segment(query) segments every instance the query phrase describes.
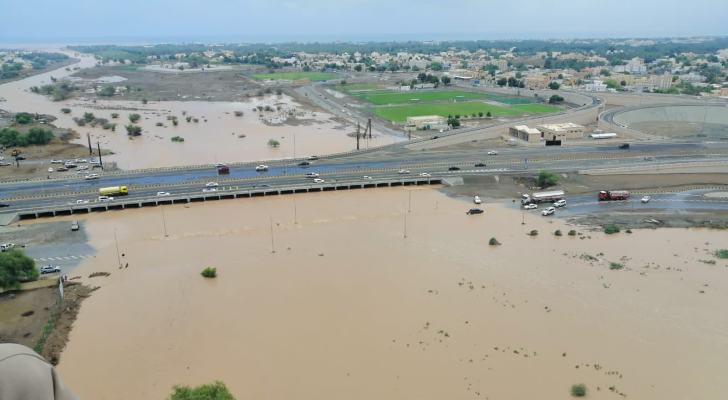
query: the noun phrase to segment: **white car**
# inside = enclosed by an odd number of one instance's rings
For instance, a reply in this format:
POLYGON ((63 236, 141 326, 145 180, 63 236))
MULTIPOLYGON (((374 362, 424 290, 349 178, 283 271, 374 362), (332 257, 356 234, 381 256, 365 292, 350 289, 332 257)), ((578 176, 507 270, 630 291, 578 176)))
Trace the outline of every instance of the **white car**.
POLYGON ((47 172, 48 171, 50 173, 54 172, 53 168, 48 168, 47 172))
POLYGON ((53 164, 63 164, 64 162, 63 160, 57 159, 52 159, 51 162, 53 164))
POLYGON ((479 196, 474 196, 473 200, 475 204, 481 204, 482 202, 479 196))
POLYGON ((326 182, 322 179, 316 178, 318 179, 314 179, 313 182, 314 183, 324 183, 326 182))
POLYGON ((87 170, 79 170, 78 169, 77 174, 89 174, 89 171, 87 170))
POLYGON ((212 187, 217 187, 219 186, 217 182, 208 182, 205 186, 209 188, 212 187))
POLYGON ((423 177, 431 177, 431 174, 427 173, 422 173, 418 176, 423 177))
POLYGON ((218 163, 214 166, 218 168, 222 167, 224 167, 227 165, 223 163, 218 163))
POLYGON ((548 207, 548 208, 542 211, 542 215, 545 216, 551 215, 555 213, 555 208, 553 207, 548 207))
POLYGON ((559 199, 561 200, 557 200, 554 204, 555 207, 562 207, 566 206, 567 203, 565 199, 559 199))
POLYGON ((114 199, 113 197, 109 196, 99 196, 98 199, 98 201, 113 201, 114 199))
POLYGON ((97 174, 90 174, 85 177, 86 180, 90 180, 99 179, 99 175, 97 174))
POLYGON ((536 209, 539 207, 536 204, 532 203, 529 204, 525 204, 523 208, 527 210, 536 209))
MULTIPOLYGON (((319 158, 318 156, 314 155, 310 156, 309 155, 308 160, 318 160, 319 158)), ((344 111, 343 109, 342 111, 344 111)))
POLYGON ((306 178, 318 178, 319 176, 319 174, 315 173, 308 173, 304 176, 306 176, 306 178))
POLYGON ((40 273, 42 274, 51 273, 60 272, 61 270, 60 266, 55 266, 47 265, 40 268, 40 273))
POLYGON ((87 200, 78 200, 77 199, 76 204, 86 204, 90 202, 87 200))
POLYGON ((410 174, 410 171, 409 170, 401 169, 403 170, 399 170, 398 173, 399 174, 410 174))
POLYGON ((4 157, 0 157, 0 161, 3 161, 5 158, 4 157))
POLYGON ((76 159, 75 162, 78 163, 88 163, 88 160, 84 159, 76 159))
POLYGON ((79 167, 78 168, 79 171, 85 170, 88 170, 88 166, 81 166, 79 167))
POLYGON ((498 154, 497 151, 488 151, 487 154, 490 155, 496 155, 498 154))
POLYGON ((374 179, 370 176, 363 176, 362 179, 365 180, 371 180, 374 179))
POLYGON ((651 199, 651 197, 649 196, 644 196, 643 198, 642 196, 641 202, 644 203, 648 203, 651 199))
POLYGON ((158 197, 163 196, 170 196, 170 193, 166 192, 157 192, 156 196, 158 197))
POLYGON ((201 191, 205 192, 215 192, 218 190, 215 188, 206 188, 201 191))
POLYGON ((11 243, 8 243, 0 245, 0 248, 3 252, 12 248, 15 247, 15 244, 11 243))
POLYGON ((256 171, 268 171, 268 168, 270 168, 266 165, 260 165, 255 168, 256 171))

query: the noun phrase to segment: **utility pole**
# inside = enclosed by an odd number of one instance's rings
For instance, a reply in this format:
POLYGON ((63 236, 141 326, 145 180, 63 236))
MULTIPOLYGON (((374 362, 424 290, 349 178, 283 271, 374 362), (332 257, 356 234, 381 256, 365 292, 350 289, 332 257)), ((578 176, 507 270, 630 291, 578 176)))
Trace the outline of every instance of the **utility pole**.
POLYGON ((115 228, 114 231, 115 245, 116 243, 117 256, 119 267, 120 270, 122 266, 120 259, 120 255, 118 246, 118 242, 116 234, 116 229, 118 228, 115 228))
POLYGON ((369 138, 370 140, 372 137, 372 129, 371 118, 369 118, 368 121, 369 138))
POLYGON ((273 226, 272 215, 270 217, 270 222, 271 240, 271 253, 275 253, 274 246, 273 230, 273 226))
POLYGON ((404 238, 407 238, 407 208, 405 203, 405 217, 404 234, 404 238))
POLYGON ((356 145, 357 145, 356 149, 359 150, 360 148, 359 139, 360 141, 360 124, 361 123, 357 122, 357 134, 356 138, 357 140, 356 145))
POLYGON ((101 166, 103 171, 103 164, 101 154, 100 148, 100 144, 101 143, 97 142, 97 146, 99 158, 99 163, 101 166))
POLYGON ((167 233, 166 221, 163 209, 162 207, 162 212, 164 228, 165 236, 166 237, 170 236, 167 233))
POLYGON ((409 199, 408 212, 411 212, 411 196, 412 192, 410 189, 409 194, 409 199))
POLYGON ((296 203, 295 188, 293 193, 294 207, 294 224, 297 224, 297 207, 296 203))
POLYGON ((92 147, 90 138, 90 134, 91 133, 87 132, 87 136, 89 152, 89 155, 92 155, 92 147))

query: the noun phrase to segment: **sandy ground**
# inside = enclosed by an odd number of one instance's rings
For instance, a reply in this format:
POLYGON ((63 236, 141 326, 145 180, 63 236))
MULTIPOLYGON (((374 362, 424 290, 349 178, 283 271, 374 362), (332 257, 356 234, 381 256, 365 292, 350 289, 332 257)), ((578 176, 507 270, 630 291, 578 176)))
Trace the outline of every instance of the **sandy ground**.
POLYGON ((78 275, 99 271, 113 272, 110 277, 92 283, 103 287, 84 303, 59 369, 67 383, 84 398, 105 399, 129 398, 158 399, 166 396, 174 384, 198 384, 219 379, 227 383, 237 398, 482 398, 487 399, 568 398, 571 384, 586 383, 591 399, 612 399, 620 392, 632 398, 725 398, 724 372, 728 367, 728 321, 724 306, 728 288, 727 262, 705 263, 728 239, 725 232, 702 230, 644 230, 614 235, 586 232, 581 237, 553 236, 552 231, 573 229, 560 221, 529 215, 521 226, 521 214, 495 205, 484 206, 485 214, 465 216, 470 205, 427 188, 396 188, 287 196, 164 207, 169 236, 165 238, 161 210, 145 209, 89 215, 85 225, 99 256, 80 265, 78 275), (119 270, 114 241, 115 229, 127 268, 119 270), (203 279, 198 273, 207 266, 219 268, 217 279, 203 279), (624 265, 622 270, 609 270, 609 261, 624 265), (488 246, 490 237, 497 237, 502 246, 488 246), (525 234, 534 228, 540 232, 534 238, 525 234), (411 213, 405 213, 411 189, 411 213))

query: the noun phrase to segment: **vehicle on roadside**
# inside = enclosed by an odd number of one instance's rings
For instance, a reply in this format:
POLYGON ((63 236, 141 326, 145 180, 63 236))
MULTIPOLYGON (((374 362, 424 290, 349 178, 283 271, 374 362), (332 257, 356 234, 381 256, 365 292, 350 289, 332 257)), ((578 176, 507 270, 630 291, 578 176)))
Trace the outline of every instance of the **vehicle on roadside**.
POLYGON ((263 171, 268 171, 268 168, 270 168, 266 165, 260 165, 256 167, 255 166, 255 170, 260 172, 263 171))
POLYGON ((79 229, 79 225, 78 221, 72 221, 71 226, 71 230, 74 231, 80 230, 79 229))
POLYGON ((656 159, 657 158, 650 156, 648 156, 643 158, 644 161, 655 161, 656 159))
POLYGON ((254 188, 256 187, 261 188, 266 188, 271 187, 271 185, 266 183, 262 183, 264 184, 255 185, 254 188))
POLYGON ((78 158, 74 161, 77 163, 88 163, 88 160, 86 159, 78 159, 78 158))
POLYGON ((101 165, 100 160, 96 159, 92 159, 89 163, 92 165, 101 165))
POLYGON ((371 180, 374 179, 370 176, 363 176, 362 179, 365 180, 371 180))
POLYGON ((13 164, 5 162, 0 162, 0 166, 10 166, 13 164))
POLYGON ((542 211, 542 215, 545 216, 551 215, 555 213, 555 208, 553 207, 548 207, 548 208, 542 211))
POLYGON ((77 174, 89 174, 89 171, 87 170, 79 170, 78 169, 77 174))
POLYGON ((423 177, 431 177, 431 174, 427 173, 422 173, 418 176, 423 177))
POLYGON ((526 204, 522 207, 526 210, 536 209, 538 208, 537 204, 533 203, 528 203, 530 204, 526 204))
POLYGON ((165 196, 170 196, 170 193, 168 192, 157 192, 156 196, 158 197, 165 196))
POLYGON ((631 195, 629 191, 624 190, 620 190, 612 191, 603 190, 598 193, 598 198, 600 201, 609 200, 624 200, 629 199, 630 195, 631 195))
POLYGON ((465 213, 469 215, 479 214, 483 213, 483 210, 475 208, 472 208, 465 213))
POLYGON ((101 188, 99 190, 99 194, 103 196, 116 195, 126 195, 128 194, 128 190, 127 186, 115 186, 117 187, 113 187, 101 188))
POLYGON ((627 143, 623 143, 618 146, 619 149, 629 149, 630 147, 631 146, 627 143))
POLYGON ((86 204, 90 202, 87 200, 78 200, 77 199, 76 204, 86 204))
POLYGON ((209 188, 210 187, 217 187, 220 185, 216 182, 208 182, 205 186, 209 188))
POLYGON ((553 202, 563 199, 565 195, 565 191, 550 191, 546 192, 536 192, 531 195, 523 194, 521 198, 521 203, 524 204, 532 203, 553 202))
POLYGON ((47 265, 40 268, 40 273, 42 274, 51 273, 60 272, 61 270, 60 266, 55 266, 47 265))
POLYGON ((473 166, 478 167, 486 167, 486 164, 481 162, 477 163, 473 166))
POLYGON ((398 173, 399 174, 410 174, 410 171, 409 170, 401 169, 403 170, 399 170, 398 173))
POLYGON ((482 202, 479 196, 474 196, 473 200, 475 204, 481 204, 482 202))
POLYGON ((314 155, 310 156, 309 155, 308 160, 318 160, 319 158, 318 156, 314 155))
POLYGON ((318 178, 319 176, 319 174, 315 173, 306 173, 305 176, 307 178, 318 178))
POLYGON ((68 168, 64 167, 57 167, 56 170, 57 172, 61 172, 68 171, 68 168))
POLYGON ((311 163, 307 161, 302 161, 298 163, 298 166, 302 166, 301 167, 305 166, 309 166, 311 163))
POLYGON ((451 166, 447 169, 450 171, 455 171, 460 170, 460 167, 455 166, 451 166))
POLYGON ((10 205, 11 204, 5 203, 0 203, 0 208, 9 207, 10 205))
POLYGON ((63 160, 57 159, 52 159, 51 162, 51 164, 63 164, 64 162, 63 160))
POLYGON ((1 245, 0 246, 0 250, 4 252, 16 246, 15 245, 14 243, 6 243, 1 245))
POLYGON ((98 197, 98 201, 105 201, 103 202, 113 201, 114 199, 113 197, 104 195, 98 197))
POLYGON ((324 183, 326 182, 322 179, 316 178, 318 179, 314 179, 313 182, 314 183, 324 183))
POLYGON ((489 151, 488 150, 487 155, 496 155, 499 153, 496 151, 489 151))
POLYGON ((215 192, 218 190, 215 188, 206 188, 201 190, 204 192, 215 192))
POLYGON ((642 203, 648 203, 651 199, 651 197, 649 196, 643 196, 641 200, 642 203))
POLYGON ((99 179, 99 175, 97 174, 90 174, 85 177, 86 180, 90 180, 99 179))
POLYGON ((49 167, 47 171, 49 172, 47 173, 51 173, 54 172, 53 168, 51 168, 49 167))
POLYGON ((79 171, 84 170, 88 170, 88 166, 79 166, 78 169, 79 171))
POLYGON ((566 206, 567 203, 565 199, 560 199, 562 200, 556 200, 558 201, 554 202, 554 207, 562 207, 566 206))

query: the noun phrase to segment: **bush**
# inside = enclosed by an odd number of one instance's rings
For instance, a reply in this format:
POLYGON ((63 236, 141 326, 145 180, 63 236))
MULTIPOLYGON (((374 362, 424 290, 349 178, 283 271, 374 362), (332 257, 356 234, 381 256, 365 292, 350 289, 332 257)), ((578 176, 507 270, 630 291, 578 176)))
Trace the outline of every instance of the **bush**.
POLYGON ((172 122, 174 126, 177 126, 179 123, 180 122, 176 119, 173 119, 172 122))
POLYGON ((498 240, 494 237, 489 240, 489 245, 499 245, 502 243, 498 242, 498 240))
POLYGON ((623 265, 619 263, 611 262, 610 263, 610 269, 613 270, 618 270, 623 268, 623 265))
POLYGON ((281 89, 276 89, 276 94, 278 95, 282 95, 282 93, 283 93, 281 89))
POLYGON ((129 121, 133 123, 134 123, 140 119, 142 117, 138 114, 129 114, 128 117, 129 121))
POLYGON ((238 117, 240 117, 244 115, 243 111, 234 111, 234 115, 238 117))
POLYGON ((562 232, 560 230, 556 230, 554 233, 555 236, 562 236, 562 232))
POLYGON ((114 119, 119 117, 119 114, 117 113, 112 113, 111 115, 112 119, 113 117, 114 119))
POLYGON ((114 87, 110 86, 106 86, 97 92, 98 97, 99 96, 106 97, 110 97, 114 96, 115 92, 115 91, 114 87))
POLYGON ((116 123, 111 123, 110 126, 111 131, 115 131, 115 129, 117 125, 116 123))
POLYGON ((141 100, 142 104, 147 104, 148 102, 149 101, 145 98, 144 98, 141 100))
POLYGON ((107 130, 111 129, 112 124, 108 123, 106 123, 102 125, 102 129, 107 130))
POLYGON ((193 117, 191 116, 186 116, 186 121, 189 122, 191 121, 193 117))
POLYGON ((536 236, 538 235, 538 231, 537 230, 534 230, 530 231, 529 235, 532 236, 536 236))
POLYGON ((216 268, 211 268, 207 267, 209 268, 205 268, 201 273, 202 276, 208 278, 215 278, 216 276, 216 268))
POLYGON ((184 138, 183 138, 179 136, 175 136, 170 139, 174 142, 184 142, 184 138))
POLYGON ((272 93, 272 90, 270 88, 266 88, 265 91, 266 94, 268 94, 272 93))
POLYGON ((632 230, 631 229, 627 229, 625 232, 629 234, 633 233, 632 232, 632 230))
POLYGON ((574 236, 578 233, 574 230, 570 230, 568 233, 569 236, 574 236))
POLYGON ((163 126, 164 124, 161 122, 157 122, 155 125, 159 127, 163 126))
POLYGON ((726 259, 728 258, 728 250, 724 249, 722 250, 718 250, 714 253, 717 258, 726 259))
POLYGON ((187 386, 175 386, 172 394, 167 400, 236 400, 229 392, 224 383, 217 381, 212 384, 198 386, 194 388, 191 388, 187 386))
POLYGON ((197 118, 192 118, 192 120, 194 123, 198 123, 199 121, 199 119, 197 118))
POLYGON ((537 182, 539 186, 544 187, 552 186, 558 183, 559 177, 555 174, 548 171, 540 171, 538 177, 537 182))
POLYGON ((62 113, 67 114, 71 113, 72 110, 68 108, 62 108, 61 111, 62 113))
POLYGON ((133 136, 140 136, 142 131, 141 127, 129 124, 130 125, 125 125, 125 129, 126 129, 128 135, 133 136))
POLYGON ((20 281, 27 281, 36 280, 39 276, 39 271, 35 266, 35 261, 31 258, 25 255, 22 251, 15 249, 11 249, 4 252, 0 253, 0 287, 5 289, 10 288, 18 288, 20 281))
POLYGON ((586 385, 582 384, 573 384, 571 388, 571 395, 575 397, 582 397, 586 396, 587 392, 587 388, 586 385))
POLYGON ((272 139, 270 139, 267 144, 272 147, 278 147, 280 144, 281 143, 276 140, 272 139))
POLYGON ((490 111, 487 111, 486 116, 488 117, 492 117, 492 115, 490 111))
POLYGON ((84 126, 86 125, 86 121, 84 119, 78 118, 73 118, 73 121, 77 123, 78 126, 84 126))
POLYGON ((612 226, 607 226, 605 229, 605 233, 608 234, 612 234, 621 232, 620 231, 620 227, 616 225, 610 225, 612 226))

